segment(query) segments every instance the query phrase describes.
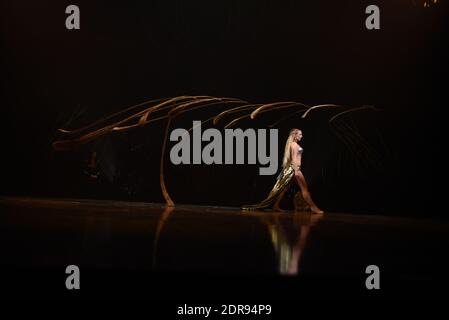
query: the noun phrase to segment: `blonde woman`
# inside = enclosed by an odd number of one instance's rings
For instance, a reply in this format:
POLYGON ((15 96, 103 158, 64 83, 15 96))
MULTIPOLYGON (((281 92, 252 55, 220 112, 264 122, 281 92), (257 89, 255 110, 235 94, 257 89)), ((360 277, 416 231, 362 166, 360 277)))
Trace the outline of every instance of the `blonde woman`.
POLYGON ((286 142, 282 166, 284 166, 274 186, 266 199, 255 205, 243 206, 242 209, 247 210, 251 210, 267 208, 273 205, 273 210, 282 211, 279 206, 281 199, 292 183, 297 183, 301 190, 302 191, 295 196, 295 210, 300 210, 301 203, 305 202, 309 209, 314 213, 323 213, 323 211, 316 206, 311 197, 306 181, 302 172, 301 171, 301 164, 303 149, 299 144, 303 136, 301 130, 295 128, 290 131, 289 136, 286 142))

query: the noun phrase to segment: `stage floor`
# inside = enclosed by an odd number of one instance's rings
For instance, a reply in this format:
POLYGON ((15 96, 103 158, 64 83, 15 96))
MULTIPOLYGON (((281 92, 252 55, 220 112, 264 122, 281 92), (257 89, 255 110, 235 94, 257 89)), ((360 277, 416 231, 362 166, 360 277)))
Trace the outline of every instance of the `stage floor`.
POLYGON ((50 199, 2 197, 0 203, 1 268, 5 277, 1 288, 18 295, 27 294, 59 295, 64 290, 65 268, 69 265, 76 265, 81 269, 82 294, 93 296, 100 293, 115 296, 147 295, 164 298, 189 296, 210 297, 226 290, 235 290, 235 297, 292 297, 291 291, 301 294, 312 292, 321 296, 348 295, 352 296, 423 297, 447 297, 445 290, 448 265, 446 260, 449 230, 449 222, 444 220, 408 218, 332 213, 313 215, 309 213, 241 211, 236 208, 179 205, 174 208, 167 208, 161 204, 73 199, 50 199), (368 265, 378 266, 380 273, 380 290, 368 290, 365 285, 368 265))

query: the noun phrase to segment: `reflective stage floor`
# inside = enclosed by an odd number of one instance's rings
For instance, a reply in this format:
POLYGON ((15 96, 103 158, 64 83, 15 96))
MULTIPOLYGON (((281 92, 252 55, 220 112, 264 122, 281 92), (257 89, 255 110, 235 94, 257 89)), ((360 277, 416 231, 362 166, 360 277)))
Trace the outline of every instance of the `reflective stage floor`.
POLYGON ((244 211, 234 208, 191 206, 180 205, 174 208, 167 208, 160 204, 70 199, 4 198, 0 199, 1 248, 2 290, 13 296, 61 297, 75 295, 82 297, 142 297, 187 299, 242 298, 259 299, 311 297, 378 297, 447 298, 446 289, 449 265, 446 260, 449 230, 449 221, 332 213, 321 215, 287 212, 283 213, 244 211), (65 269, 70 264, 80 268, 81 289, 75 292, 65 289, 65 269), (380 290, 366 288, 366 268, 371 265, 378 266, 380 290))

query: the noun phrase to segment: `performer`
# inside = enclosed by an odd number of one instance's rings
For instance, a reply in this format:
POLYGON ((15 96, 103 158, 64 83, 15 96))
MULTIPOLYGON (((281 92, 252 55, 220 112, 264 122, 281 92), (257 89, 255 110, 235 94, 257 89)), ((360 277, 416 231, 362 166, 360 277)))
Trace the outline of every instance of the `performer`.
POLYGON ((323 211, 316 206, 311 197, 306 181, 302 172, 301 171, 301 164, 303 149, 299 144, 303 136, 301 130, 297 129, 292 129, 286 142, 283 160, 283 168, 277 179, 276 183, 267 197, 267 198, 258 204, 245 206, 242 207, 243 210, 254 210, 268 208, 272 206, 273 210, 278 211, 283 211, 279 206, 280 202, 287 190, 296 182, 300 189, 300 191, 295 195, 294 202, 295 210, 298 211, 310 210, 314 213, 323 213, 323 211))

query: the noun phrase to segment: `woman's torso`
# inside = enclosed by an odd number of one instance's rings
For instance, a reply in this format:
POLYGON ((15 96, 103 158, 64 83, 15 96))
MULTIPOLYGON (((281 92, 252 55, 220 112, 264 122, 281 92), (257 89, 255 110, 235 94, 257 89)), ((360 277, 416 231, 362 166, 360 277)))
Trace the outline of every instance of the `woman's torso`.
POLYGON ((292 151, 292 156, 291 163, 295 168, 301 166, 301 160, 302 154, 304 149, 298 144, 297 143, 297 148, 292 148, 291 153, 292 151))

